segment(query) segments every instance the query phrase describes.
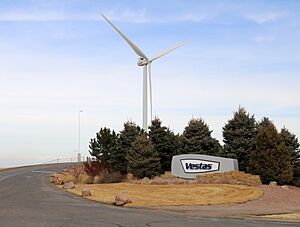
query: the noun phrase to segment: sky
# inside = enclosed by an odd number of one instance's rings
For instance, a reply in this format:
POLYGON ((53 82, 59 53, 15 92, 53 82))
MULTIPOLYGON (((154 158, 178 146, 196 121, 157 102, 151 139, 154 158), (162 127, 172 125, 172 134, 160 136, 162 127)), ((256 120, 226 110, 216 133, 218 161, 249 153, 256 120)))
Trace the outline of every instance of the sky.
POLYGON ((279 130, 285 126, 299 138, 300 134, 300 0, 274 0, 270 1, 258 0, 203 1, 197 0, 143 0, 139 1, 117 0, 113 1, 79 0, 0 0, 0 167, 36 163, 45 163, 58 158, 62 160, 74 160, 79 146, 79 110, 84 110, 80 114, 80 150, 83 156, 87 156, 89 141, 101 127, 108 127, 117 131, 121 130, 125 121, 132 120, 141 126, 142 116, 142 68, 137 66, 138 57, 114 30, 103 19, 99 13, 104 14, 138 46, 150 57, 164 49, 170 47, 179 42, 188 41, 188 44, 152 63, 153 111, 164 124, 180 134, 191 118, 202 118, 210 127, 213 136, 222 143, 222 128, 240 105, 258 120, 265 116, 269 117, 275 124, 279 130))

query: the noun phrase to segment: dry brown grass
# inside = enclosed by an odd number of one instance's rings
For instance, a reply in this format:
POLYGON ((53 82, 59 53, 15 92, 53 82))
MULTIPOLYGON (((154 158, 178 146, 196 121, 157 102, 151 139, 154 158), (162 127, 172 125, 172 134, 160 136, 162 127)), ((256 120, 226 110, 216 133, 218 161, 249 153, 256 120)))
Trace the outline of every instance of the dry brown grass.
POLYGON ((289 220, 300 220, 300 212, 297 212, 295 213, 282 214, 266 215, 262 216, 263 218, 274 219, 289 220))
MULTIPOLYGON (((116 194, 121 192, 123 193, 133 200, 133 203, 125 205, 129 207, 148 207, 159 206, 194 205, 223 204, 242 203, 259 198, 263 193, 261 189, 254 187, 235 185, 211 185, 189 184, 167 185, 156 185, 124 183, 117 183, 113 184, 99 184, 95 185, 79 184, 73 189, 67 191, 80 196, 83 189, 90 189, 92 196, 88 197, 89 199, 109 204, 113 204, 116 194)), ((63 186, 57 186, 61 188, 63 186)))
POLYGON ((262 184, 260 177, 256 175, 252 175, 241 171, 230 171, 226 172, 216 173, 201 175, 197 176, 197 183, 204 184, 223 184, 240 185, 257 186, 262 184))

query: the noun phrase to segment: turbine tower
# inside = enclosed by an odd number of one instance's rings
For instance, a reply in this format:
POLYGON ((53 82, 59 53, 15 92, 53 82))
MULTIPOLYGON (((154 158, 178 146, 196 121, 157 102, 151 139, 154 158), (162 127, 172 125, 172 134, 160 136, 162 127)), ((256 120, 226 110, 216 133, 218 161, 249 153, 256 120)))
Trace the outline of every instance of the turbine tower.
POLYGON ((186 43, 182 43, 175 46, 171 48, 165 50, 159 53, 153 57, 152 58, 148 58, 142 51, 139 47, 138 47, 123 34, 109 19, 102 14, 101 13, 102 16, 115 30, 127 43, 138 56, 140 57, 137 63, 138 66, 143 66, 143 128, 147 133, 148 127, 148 81, 149 79, 150 110, 150 116, 152 121, 152 93, 151 74, 151 63, 155 60, 184 45, 186 43))

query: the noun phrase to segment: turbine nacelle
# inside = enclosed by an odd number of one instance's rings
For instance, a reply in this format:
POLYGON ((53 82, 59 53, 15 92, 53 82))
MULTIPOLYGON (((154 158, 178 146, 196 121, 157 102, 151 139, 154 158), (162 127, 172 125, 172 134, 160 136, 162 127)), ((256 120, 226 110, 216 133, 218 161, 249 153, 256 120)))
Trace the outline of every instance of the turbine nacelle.
POLYGON ((144 58, 139 58, 139 59, 137 63, 138 66, 144 66, 148 64, 149 64, 148 60, 144 58))

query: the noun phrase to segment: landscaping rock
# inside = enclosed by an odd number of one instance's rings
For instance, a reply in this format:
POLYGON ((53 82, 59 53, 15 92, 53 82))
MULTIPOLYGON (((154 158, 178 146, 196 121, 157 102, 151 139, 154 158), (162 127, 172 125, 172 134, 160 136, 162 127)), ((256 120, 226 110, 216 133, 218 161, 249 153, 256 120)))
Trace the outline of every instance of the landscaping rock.
POLYGON ((92 196, 91 195, 91 193, 89 189, 83 189, 82 192, 82 197, 92 196))
POLYGON ((72 182, 68 182, 70 183, 65 183, 63 187, 63 189, 67 189, 66 190, 75 188, 75 184, 72 182))
POLYGON ((122 206, 129 203, 132 203, 132 200, 130 199, 125 195, 121 193, 120 193, 116 195, 115 200, 115 205, 118 206, 122 206))
POLYGON ((268 184, 271 186, 277 186, 277 182, 276 181, 272 181, 268 184))
POLYGON ((142 184, 150 184, 151 180, 147 177, 145 177, 142 179, 138 181, 142 184))
POLYGON ((282 186, 280 187, 287 190, 290 188, 286 185, 284 185, 282 186))
POLYGON ((55 184, 56 185, 63 185, 64 183, 65 182, 61 179, 60 179, 58 174, 52 174, 50 177, 50 182, 55 184))

